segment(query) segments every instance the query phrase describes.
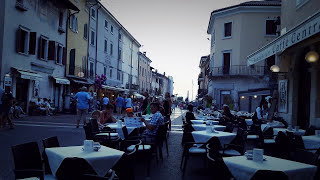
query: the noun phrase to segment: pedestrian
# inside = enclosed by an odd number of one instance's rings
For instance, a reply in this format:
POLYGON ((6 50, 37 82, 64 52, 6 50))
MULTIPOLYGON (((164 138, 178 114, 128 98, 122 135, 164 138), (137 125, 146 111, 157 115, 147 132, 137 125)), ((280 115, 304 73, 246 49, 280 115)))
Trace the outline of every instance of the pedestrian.
POLYGON ((128 108, 132 108, 132 101, 129 95, 128 95, 125 101, 126 105, 126 110, 128 108))
POLYGON ((103 109, 105 109, 107 104, 109 103, 109 98, 106 96, 104 96, 103 101, 103 109))
POLYGON ((170 116, 172 112, 171 109, 172 103, 170 95, 171 94, 167 92, 165 95, 165 99, 163 103, 164 113, 165 114, 164 117, 166 122, 169 122, 169 130, 171 130, 171 121, 170 116))
POLYGON ((6 125, 7 120, 10 127, 10 129, 14 129, 13 122, 12 124, 12 120, 9 116, 10 110, 13 105, 13 99, 14 99, 11 93, 11 88, 8 86, 5 87, 5 92, 2 94, 1 101, 3 105, 1 109, 2 109, 2 119, 0 127, 3 128, 6 126, 6 125))
POLYGON ((144 94, 145 98, 142 103, 141 110, 143 113, 143 115, 146 115, 147 112, 146 111, 147 107, 149 103, 149 96, 148 92, 145 92, 144 94))
POLYGON ((116 109, 118 114, 122 114, 122 110, 123 102, 124 101, 121 95, 120 93, 116 99, 116 109))
POLYGON ((86 87, 82 87, 81 89, 80 87, 80 92, 77 93, 74 97, 77 101, 77 123, 76 128, 79 128, 79 124, 82 119, 83 119, 84 126, 86 123, 86 114, 87 116, 90 101, 90 97, 88 93, 87 92, 86 93, 87 89, 86 87))

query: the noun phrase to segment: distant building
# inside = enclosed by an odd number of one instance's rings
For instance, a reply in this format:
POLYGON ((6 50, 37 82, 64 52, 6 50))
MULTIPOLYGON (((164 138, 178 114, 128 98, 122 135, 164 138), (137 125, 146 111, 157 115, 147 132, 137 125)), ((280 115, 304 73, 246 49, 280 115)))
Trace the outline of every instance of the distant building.
POLYGON ((141 94, 145 92, 149 92, 149 91, 151 88, 151 74, 150 65, 152 61, 146 56, 146 52, 140 53, 142 52, 139 52, 138 71, 139 87, 139 91, 137 91, 141 94))
POLYGON ((255 51, 257 47, 267 44, 277 37, 276 30, 275 20, 280 16, 281 2, 277 1, 250 1, 244 3, 212 11, 209 23, 207 33, 211 35, 210 69, 209 94, 216 101, 217 105, 221 108, 223 104, 228 104, 232 109, 253 112, 259 104, 260 99, 267 95, 270 95, 272 90, 276 87, 271 86, 271 74, 269 69, 270 65, 275 61, 274 57, 269 59, 268 62, 259 63, 253 66, 248 67, 246 61, 246 56, 255 51))
POLYGON ((200 60, 199 66, 200 70, 200 73, 198 77, 198 91, 197 98, 199 99, 204 97, 208 92, 208 84, 209 80, 208 78, 210 71, 210 55, 206 56, 202 56, 200 60))
POLYGON ((173 80, 173 76, 168 76, 168 93, 169 91, 170 95, 173 95, 174 85, 173 87, 174 81, 173 80))
POLYGON ((28 110, 30 101, 36 100, 38 98, 47 98, 51 99, 58 110, 62 110, 64 105, 64 94, 70 83, 65 77, 65 67, 67 58, 66 41, 66 34, 68 22, 68 8, 78 12, 80 10, 70 1, 52 1, 54 0, 43 1, 39 0, 27 1, 2 0, 0 3, 0 41, 1 85, 11 86, 13 95, 20 104, 24 110, 28 110), (11 79, 13 82, 4 84, 4 78, 11 79))
POLYGON ((320 5, 320 0, 298 0, 296 1, 282 0, 281 13, 279 32, 281 36, 264 46, 259 49, 247 57, 248 66, 254 66, 260 63, 266 63, 270 57, 277 56, 276 61, 272 64, 275 71, 274 75, 278 76, 278 92, 273 95, 278 99, 277 110, 277 115, 284 118, 290 125, 297 125, 304 129, 310 126, 320 127, 320 65, 319 61, 320 47, 320 13, 319 9, 320 5))

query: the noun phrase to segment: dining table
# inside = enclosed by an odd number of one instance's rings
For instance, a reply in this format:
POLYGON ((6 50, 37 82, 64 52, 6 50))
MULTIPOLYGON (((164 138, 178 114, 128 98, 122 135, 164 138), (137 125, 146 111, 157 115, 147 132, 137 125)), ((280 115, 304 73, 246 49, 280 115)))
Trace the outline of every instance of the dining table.
POLYGON ((261 130, 263 131, 268 128, 272 127, 273 128, 284 128, 285 126, 282 122, 278 121, 271 121, 273 122, 269 122, 267 123, 261 124, 261 130))
MULTIPOLYGON (((207 126, 206 124, 192 124, 192 128, 193 127, 195 131, 201 131, 206 130, 207 126)), ((219 125, 212 125, 209 127, 214 127, 215 130, 220 131, 224 131, 226 127, 227 126, 219 125)))
POLYGON ((273 128, 274 135, 276 136, 280 131, 286 133, 287 131, 293 133, 295 135, 302 136, 304 135, 306 131, 302 129, 297 130, 293 129, 290 129, 290 130, 286 128, 273 128))
MULTIPOLYGON (((208 121, 203 120, 191 120, 192 124, 204 124, 208 121)), ((211 121, 213 125, 218 125, 219 123, 219 121, 211 121)))
POLYGON ((223 159, 226 165, 234 177, 238 180, 247 180, 253 177, 255 173, 259 170, 264 170, 281 171, 285 173, 289 178, 289 180, 313 180, 317 170, 317 166, 302 163, 283 159, 278 158, 264 155, 264 160, 261 162, 256 161, 247 159, 245 156, 241 156, 225 157, 223 159))
POLYGON ((310 135, 312 136, 302 136, 302 137, 304 144, 305 148, 308 149, 319 149, 320 147, 320 136, 314 135, 310 135))
MULTIPOLYGON (((203 131, 193 131, 192 134, 193 137, 195 142, 200 143, 205 143, 209 141, 212 137, 218 137, 223 148, 224 144, 229 144, 236 136, 236 134, 235 133, 223 132, 221 131, 209 132, 205 130, 203 131)), ((202 145, 198 145, 199 147, 202 145)))
POLYGON ((124 153, 125 152, 121 151, 111 148, 105 146, 101 146, 101 148, 97 151, 85 151, 83 150, 83 146, 69 146, 67 147, 62 147, 46 148, 45 151, 47 155, 52 174, 55 176, 58 169, 65 158, 72 157, 82 158, 86 160, 99 176, 105 176, 105 175, 120 159, 124 153))
MULTIPOLYGON (((110 127, 111 129, 115 129, 118 134, 118 135, 122 140, 126 137, 124 137, 123 129, 121 128, 125 127, 125 126, 123 123, 122 126, 120 126, 116 123, 109 123, 104 125, 106 127, 110 127)), ((132 132, 134 132, 132 131, 138 127, 127 126, 126 127, 129 135, 132 132)))

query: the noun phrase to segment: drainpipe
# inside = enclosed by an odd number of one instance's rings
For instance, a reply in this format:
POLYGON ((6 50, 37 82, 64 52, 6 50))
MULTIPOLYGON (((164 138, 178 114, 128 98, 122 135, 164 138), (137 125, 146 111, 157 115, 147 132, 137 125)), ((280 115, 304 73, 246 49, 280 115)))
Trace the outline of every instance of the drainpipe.
POLYGON ((97 9, 96 25, 96 40, 95 38, 96 42, 96 51, 95 66, 95 74, 97 74, 97 63, 98 61, 97 62, 98 56, 98 43, 97 45, 98 41, 97 39, 98 37, 98 21, 99 17, 98 12, 99 14, 99 9, 101 8, 100 4, 99 7, 97 9))
POLYGON ((132 75, 133 63, 133 41, 132 39, 131 45, 132 49, 131 47, 131 60, 130 73, 130 77, 129 82, 130 80, 129 85, 129 93, 131 91, 132 79, 133 79, 132 75))

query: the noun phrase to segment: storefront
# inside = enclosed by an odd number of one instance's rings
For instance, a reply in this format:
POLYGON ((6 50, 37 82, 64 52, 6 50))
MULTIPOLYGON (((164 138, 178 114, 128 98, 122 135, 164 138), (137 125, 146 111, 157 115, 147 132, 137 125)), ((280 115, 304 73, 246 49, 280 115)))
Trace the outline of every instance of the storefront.
POLYGON ((275 65, 270 68, 273 72, 278 74, 278 109, 277 109, 279 116, 283 117, 289 124, 297 125, 303 128, 311 126, 320 127, 320 65, 319 61, 320 47, 320 10, 304 21, 273 41, 247 57, 248 62, 248 66, 264 60, 270 56, 275 55, 278 57, 275 65))

